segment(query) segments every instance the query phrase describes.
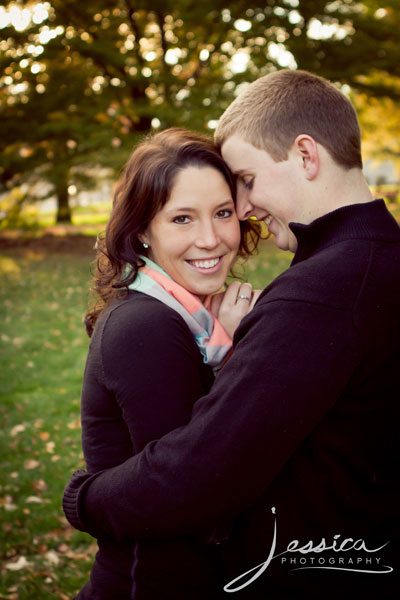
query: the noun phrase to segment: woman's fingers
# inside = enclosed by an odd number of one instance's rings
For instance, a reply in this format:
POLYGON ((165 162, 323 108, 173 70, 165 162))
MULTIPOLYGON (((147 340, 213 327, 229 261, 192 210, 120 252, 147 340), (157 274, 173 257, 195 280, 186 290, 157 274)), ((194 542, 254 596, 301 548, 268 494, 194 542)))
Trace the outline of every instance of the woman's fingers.
POLYGON ((210 308, 213 313, 218 319, 230 336, 233 337, 234 332, 238 326, 243 317, 251 311, 262 290, 253 291, 251 283, 241 283, 237 280, 229 284, 225 292, 213 296, 211 300, 210 308))
POLYGON ((241 284, 240 288, 237 295, 236 302, 243 314, 247 314, 249 312, 249 308, 252 300, 252 288, 251 284, 246 282, 246 283, 241 284))
POLYGON ((224 296, 222 302, 227 308, 228 306, 233 307, 236 303, 237 297, 241 286, 240 282, 236 281, 235 281, 231 283, 230 283, 227 288, 224 294, 224 296))
POLYGON ((234 332, 242 319, 248 312, 252 296, 252 285, 247 283, 241 285, 240 282, 235 281, 229 285, 222 300, 220 305, 218 318, 221 323, 230 336, 233 337, 234 332))
POLYGON ((210 309, 213 314, 218 318, 220 306, 225 294, 225 292, 220 292, 222 293, 215 294, 212 296, 210 304, 210 309))
POLYGON ((259 289, 255 290, 254 289, 253 293, 249 308, 249 312, 253 309, 254 305, 258 299, 261 294, 263 290, 257 290, 259 289))

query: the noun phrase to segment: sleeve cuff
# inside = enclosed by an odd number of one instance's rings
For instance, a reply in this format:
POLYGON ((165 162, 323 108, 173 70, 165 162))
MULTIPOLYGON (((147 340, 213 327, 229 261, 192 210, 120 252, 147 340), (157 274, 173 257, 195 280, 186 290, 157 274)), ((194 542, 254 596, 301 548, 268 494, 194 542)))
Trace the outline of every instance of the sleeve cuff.
POLYGON ((83 514, 83 508, 82 504, 84 495, 89 485, 100 473, 91 474, 82 469, 80 469, 72 474, 70 481, 64 490, 64 494, 62 502, 63 511, 68 521, 74 528, 88 533, 94 537, 99 537, 101 532, 94 532, 85 521, 83 514))

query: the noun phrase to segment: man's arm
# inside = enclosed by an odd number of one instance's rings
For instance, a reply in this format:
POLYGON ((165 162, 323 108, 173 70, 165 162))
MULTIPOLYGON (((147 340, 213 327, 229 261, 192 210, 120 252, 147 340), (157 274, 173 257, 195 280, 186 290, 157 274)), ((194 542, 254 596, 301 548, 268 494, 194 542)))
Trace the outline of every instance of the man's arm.
POLYGON ((159 536, 194 533, 211 523, 236 515, 259 499, 299 445, 321 420, 343 391, 360 357, 350 311, 307 303, 261 299, 237 331, 235 352, 218 376, 210 393, 195 403, 190 422, 146 446, 144 450, 121 465, 92 477, 83 473, 71 481, 65 496, 67 515, 73 523, 90 532, 106 532, 118 538, 159 536))

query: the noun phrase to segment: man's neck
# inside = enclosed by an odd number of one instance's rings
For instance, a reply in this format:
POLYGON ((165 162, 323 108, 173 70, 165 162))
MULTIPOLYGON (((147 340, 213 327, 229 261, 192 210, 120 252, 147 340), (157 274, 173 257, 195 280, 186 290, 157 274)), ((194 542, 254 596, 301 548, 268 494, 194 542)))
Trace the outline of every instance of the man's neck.
POLYGON ((313 192, 317 192, 317 196, 314 201, 315 214, 313 215, 315 219, 344 206, 366 203, 375 200, 369 188, 361 169, 355 169, 345 170, 339 167, 335 167, 321 180, 318 191, 316 187, 313 192))

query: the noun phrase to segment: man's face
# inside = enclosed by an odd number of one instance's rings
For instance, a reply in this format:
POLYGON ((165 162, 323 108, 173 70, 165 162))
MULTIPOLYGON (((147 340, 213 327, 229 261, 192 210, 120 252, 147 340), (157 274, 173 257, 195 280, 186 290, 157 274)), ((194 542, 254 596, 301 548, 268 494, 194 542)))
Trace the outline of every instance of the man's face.
POLYGON ((264 220, 268 226, 270 233, 274 235, 274 242, 279 248, 295 252, 297 248, 297 239, 287 225, 291 222, 309 223, 312 219, 307 214, 301 192, 302 188, 301 173, 302 158, 294 151, 289 151, 288 159, 280 162, 275 162, 266 151, 258 149, 238 135, 233 135, 226 140, 221 149, 222 155, 232 171, 237 175, 237 213, 240 220, 245 220, 254 215, 258 220, 264 220))

